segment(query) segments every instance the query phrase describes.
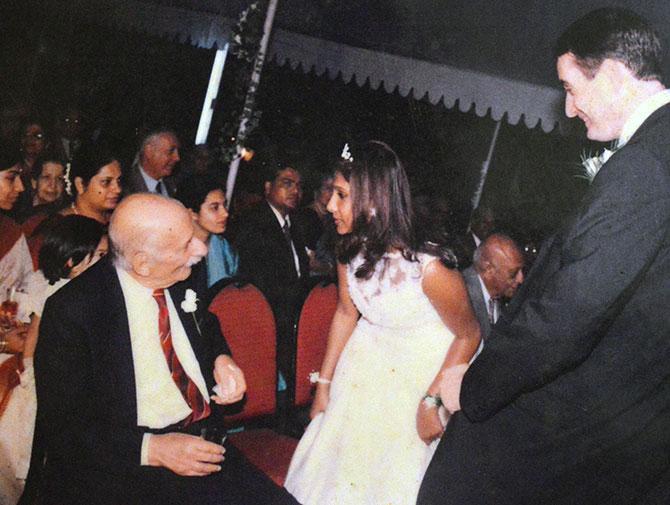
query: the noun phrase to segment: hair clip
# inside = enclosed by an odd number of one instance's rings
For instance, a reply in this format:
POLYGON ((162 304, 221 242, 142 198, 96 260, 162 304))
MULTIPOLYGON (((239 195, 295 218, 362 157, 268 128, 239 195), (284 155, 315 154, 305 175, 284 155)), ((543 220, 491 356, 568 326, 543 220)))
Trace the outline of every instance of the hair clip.
POLYGON ((67 161, 66 166, 66 170, 64 175, 65 183, 65 190, 68 196, 72 196, 72 190, 71 169, 71 163, 67 161))
POLYGON ((344 147, 341 153, 341 158, 345 160, 346 161, 351 162, 355 161, 349 149, 349 147, 348 143, 345 143, 344 147))

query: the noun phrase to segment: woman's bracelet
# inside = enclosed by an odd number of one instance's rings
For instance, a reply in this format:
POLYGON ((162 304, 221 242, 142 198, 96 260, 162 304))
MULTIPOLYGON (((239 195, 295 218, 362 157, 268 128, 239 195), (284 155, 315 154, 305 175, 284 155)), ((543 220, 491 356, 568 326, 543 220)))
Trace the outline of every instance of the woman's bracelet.
POLYGON ((439 394, 431 395, 426 393, 422 399, 422 403, 426 408, 441 407, 443 403, 439 394))
POLYGON ((323 384, 330 384, 332 380, 324 378, 321 377, 319 372, 314 371, 309 374, 309 379, 310 383, 314 384, 318 383, 323 384))

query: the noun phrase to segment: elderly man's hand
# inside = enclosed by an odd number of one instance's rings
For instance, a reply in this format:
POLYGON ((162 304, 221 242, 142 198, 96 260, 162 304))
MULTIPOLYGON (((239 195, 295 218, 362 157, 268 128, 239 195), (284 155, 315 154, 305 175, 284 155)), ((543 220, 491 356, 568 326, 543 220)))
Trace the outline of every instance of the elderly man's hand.
POLYGON ((205 476, 221 470, 220 464, 224 459, 225 447, 195 436, 182 433, 168 433, 160 435, 151 435, 148 445, 148 465, 164 467, 181 476, 205 476))
POLYGON ((214 373, 214 377, 217 384, 217 394, 211 396, 212 400, 221 405, 231 404, 240 401, 243 397, 246 391, 246 382, 242 370, 238 367, 230 356, 226 355, 219 355, 215 362, 214 373))
POLYGON ((0 335, 1 339, 6 342, 4 353, 15 354, 22 353, 25 347, 27 334, 28 326, 19 322, 18 326, 4 329, 0 335))

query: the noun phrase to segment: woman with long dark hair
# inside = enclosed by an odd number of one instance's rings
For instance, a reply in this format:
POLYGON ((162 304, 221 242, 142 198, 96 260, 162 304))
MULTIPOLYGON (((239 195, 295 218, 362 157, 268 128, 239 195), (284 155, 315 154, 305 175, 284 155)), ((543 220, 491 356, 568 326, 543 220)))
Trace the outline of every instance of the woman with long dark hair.
POLYGON ((286 488, 304 505, 390 503, 396 505, 413 504, 433 447, 431 443, 441 435, 447 415, 440 416, 439 384, 442 370, 468 363, 480 343, 479 328, 469 304, 465 286, 451 254, 436 243, 418 238, 413 218, 409 186, 403 167, 393 150, 384 143, 373 141, 346 151, 347 160, 340 163, 335 174, 333 195, 328 204, 340 236, 337 252, 338 258, 339 301, 330 331, 326 354, 316 381, 316 394, 310 413, 312 419, 294 455, 286 481, 286 488))

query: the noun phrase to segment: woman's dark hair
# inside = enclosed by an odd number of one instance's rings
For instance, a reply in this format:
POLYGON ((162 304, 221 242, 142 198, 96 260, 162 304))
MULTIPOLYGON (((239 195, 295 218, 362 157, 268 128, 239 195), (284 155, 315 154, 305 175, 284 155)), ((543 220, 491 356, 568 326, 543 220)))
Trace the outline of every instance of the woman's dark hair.
POLYGON ((408 180, 401 162, 395 152, 385 143, 378 141, 370 141, 358 146, 354 145, 350 149, 353 161, 340 161, 335 171, 343 176, 350 184, 350 197, 352 202, 353 224, 351 233, 343 236, 337 246, 337 259, 342 263, 349 263, 357 254, 362 253, 364 260, 356 272, 356 277, 368 279, 372 276, 376 263, 391 249, 399 250, 406 259, 415 261, 417 252, 437 253, 440 249, 438 244, 418 240, 413 224, 413 211, 408 180))
POLYGON ((20 151, 16 145, 12 143, 2 143, 0 146, 0 171, 8 170, 18 164, 22 160, 22 156, 20 151))
POLYGON ((42 174, 43 167, 47 163, 56 163, 62 165, 65 170, 66 162, 63 158, 61 154, 56 151, 52 149, 46 149, 43 153, 39 155, 34 164, 31 173, 31 178, 36 181, 37 181, 42 174))
POLYGON ((98 174, 101 168, 115 161, 121 164, 121 158, 114 148, 106 143, 98 143, 88 145, 80 151, 72 161, 69 177, 70 183, 74 186, 75 177, 81 177, 84 186, 87 186, 92 178, 98 174))
POLYGON ((78 215, 68 215, 58 220, 45 232, 43 244, 39 252, 38 261, 39 268, 51 285, 63 278, 67 278, 72 268, 66 264, 72 259, 72 265, 77 265, 89 255, 95 251, 102 238, 106 233, 106 229, 104 225, 93 219, 78 215))
POLYGON ((197 214, 205 201, 210 192, 217 190, 223 190, 222 184, 216 177, 209 175, 194 175, 182 181, 177 188, 176 197, 185 207, 192 210, 197 214))

